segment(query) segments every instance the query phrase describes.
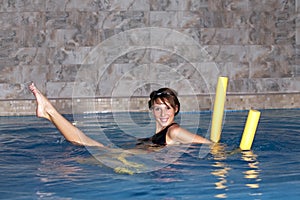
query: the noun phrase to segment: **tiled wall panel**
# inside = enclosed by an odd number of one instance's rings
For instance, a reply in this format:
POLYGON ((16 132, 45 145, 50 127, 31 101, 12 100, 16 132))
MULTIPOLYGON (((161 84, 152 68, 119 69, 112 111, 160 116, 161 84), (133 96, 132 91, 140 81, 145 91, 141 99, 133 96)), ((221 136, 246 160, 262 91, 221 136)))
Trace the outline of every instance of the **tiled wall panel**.
POLYGON ((184 1, 170 0, 98 0, 44 0, 3 0, 0 5, 0 95, 1 115, 9 115, 30 113, 29 105, 33 98, 27 88, 28 83, 32 81, 65 112, 72 112, 72 98, 97 99, 105 99, 97 108, 106 110, 110 107, 103 102, 109 103, 109 99, 119 100, 115 107, 121 110, 129 104, 133 110, 146 110, 140 102, 145 102, 152 90, 165 86, 175 89, 184 100, 186 110, 210 109, 218 76, 229 76, 227 109, 271 108, 298 108, 297 96, 300 92, 300 13, 300 0, 226 0, 222 1, 206 0, 188 0, 184 1), (143 99, 134 106, 134 101, 128 103, 124 97, 143 99), (197 98, 203 107, 192 103, 197 98))

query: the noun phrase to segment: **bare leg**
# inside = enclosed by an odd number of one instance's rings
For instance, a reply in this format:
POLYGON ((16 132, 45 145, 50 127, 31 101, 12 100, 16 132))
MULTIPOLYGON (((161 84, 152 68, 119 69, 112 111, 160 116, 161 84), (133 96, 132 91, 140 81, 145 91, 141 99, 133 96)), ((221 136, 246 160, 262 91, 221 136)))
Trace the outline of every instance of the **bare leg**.
POLYGON ((56 110, 48 99, 37 89, 33 83, 29 86, 29 88, 35 97, 37 102, 36 114, 38 118, 39 117, 45 118, 52 122, 67 140, 73 143, 81 145, 94 146, 104 147, 104 145, 90 138, 81 131, 76 127, 74 126, 56 110))

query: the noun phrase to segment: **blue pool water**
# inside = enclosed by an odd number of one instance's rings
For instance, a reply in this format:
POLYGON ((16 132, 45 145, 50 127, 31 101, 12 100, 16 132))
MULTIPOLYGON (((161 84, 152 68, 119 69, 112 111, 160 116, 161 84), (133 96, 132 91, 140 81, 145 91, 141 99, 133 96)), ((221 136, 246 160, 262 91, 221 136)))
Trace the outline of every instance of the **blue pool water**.
MULTIPOLYGON (((290 110, 262 110, 261 117, 253 145, 251 151, 244 152, 236 151, 240 141, 247 115, 247 111, 227 112, 222 133, 221 143, 217 149, 212 150, 202 145, 182 146, 168 149, 166 156, 162 159, 168 159, 169 155, 173 156, 172 151, 181 151, 175 157, 157 168, 151 167, 161 161, 156 157, 134 158, 126 157, 127 161, 145 165, 147 170, 141 171, 136 170, 133 174, 120 173, 107 164, 108 160, 116 161, 109 153, 103 154, 104 160, 102 164, 95 158, 92 152, 83 147, 75 146, 65 141, 54 127, 48 121, 31 116, 11 117, 0 117, 0 199, 169 199, 298 199, 300 194, 300 110, 294 109, 290 110)), ((131 129, 131 123, 148 130, 141 131, 141 137, 151 136, 153 130, 148 128, 152 123, 148 113, 130 113, 131 121, 115 123, 115 118, 111 113, 97 114, 97 118, 90 117, 88 127, 78 124, 85 130, 96 133, 100 128, 111 143, 120 149, 132 147, 139 132, 130 135, 126 134, 131 129)), ((197 129, 198 134, 206 135, 211 116, 209 112, 201 113, 185 113, 181 121, 182 126, 193 129, 197 129), (201 115, 199 125, 195 127, 189 122, 201 115)), ((65 116, 72 120, 72 116, 65 116)))

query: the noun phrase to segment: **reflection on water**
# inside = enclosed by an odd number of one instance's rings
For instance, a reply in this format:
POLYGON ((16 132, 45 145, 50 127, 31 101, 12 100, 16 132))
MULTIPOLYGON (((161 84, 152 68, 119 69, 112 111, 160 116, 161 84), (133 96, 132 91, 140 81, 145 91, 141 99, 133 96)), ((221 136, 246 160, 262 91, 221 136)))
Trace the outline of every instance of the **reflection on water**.
MULTIPOLYGON (((242 159, 248 163, 248 165, 249 169, 243 172, 244 173, 244 177, 245 179, 249 179, 249 183, 246 184, 247 187, 253 189, 257 189, 260 187, 259 183, 261 180, 259 176, 260 171, 259 167, 259 163, 257 160, 257 155, 252 152, 254 151, 242 151, 242 159)), ((263 195, 255 190, 252 191, 251 191, 250 195, 254 195, 258 196, 263 195)))
POLYGON ((83 169, 79 166, 75 166, 71 164, 68 164, 68 162, 71 162, 75 160, 72 158, 66 158, 62 161, 54 161, 51 159, 47 160, 47 159, 41 161, 41 166, 38 167, 38 172, 37 176, 39 177, 41 182, 45 183, 49 183, 53 182, 62 178, 69 181, 75 181, 82 170, 83 169))
POLYGON ((227 156, 225 150, 225 146, 217 143, 216 145, 215 143, 211 150, 211 153, 216 161, 216 162, 213 163, 213 168, 217 168, 210 173, 215 176, 216 176, 218 181, 215 184, 215 189, 223 191, 220 193, 215 195, 216 198, 227 198, 227 196, 225 192, 227 189, 228 188, 227 183, 227 179, 228 174, 231 169, 225 162, 221 162, 225 160, 226 160, 227 156))
POLYGON ((229 187, 227 177, 229 176, 229 172, 233 169, 225 163, 228 157, 238 153, 240 153, 243 161, 246 161, 247 165, 247 168, 242 168, 243 170, 244 178, 248 181, 245 185, 246 187, 251 189, 250 196, 260 196, 263 194, 257 191, 260 187, 259 182, 261 182, 259 164, 257 160, 257 155, 252 152, 254 151, 242 151, 238 149, 233 151, 229 153, 226 153, 224 145, 220 144, 215 144, 211 149, 211 153, 215 162, 211 166, 215 169, 210 173, 216 177, 217 177, 217 182, 215 182, 215 189, 220 192, 214 196, 217 198, 226 198, 228 197, 226 193, 229 187))
MULTIPOLYGON (((215 188, 219 190, 221 189, 226 191, 228 187, 227 186, 227 178, 226 180, 229 171, 230 171, 231 168, 226 165, 225 163, 221 162, 215 162, 212 166, 216 168, 218 168, 210 173, 212 174, 218 178, 218 180, 215 184, 215 188)), ((221 193, 216 195, 215 196, 215 197, 220 198, 225 198, 227 197, 225 193, 221 193)))
POLYGON ((80 174, 82 174, 83 169, 79 166, 75 166, 71 164, 74 160, 74 158, 69 158, 65 157, 65 158, 60 160, 46 159, 41 160, 40 166, 36 169, 38 170, 36 176, 39 178, 40 182, 39 186, 35 194, 38 198, 39 199, 43 199, 47 198, 50 199, 54 199, 57 194, 57 193, 53 191, 52 192, 50 188, 55 187, 58 185, 67 185, 77 180, 80 178, 80 174))

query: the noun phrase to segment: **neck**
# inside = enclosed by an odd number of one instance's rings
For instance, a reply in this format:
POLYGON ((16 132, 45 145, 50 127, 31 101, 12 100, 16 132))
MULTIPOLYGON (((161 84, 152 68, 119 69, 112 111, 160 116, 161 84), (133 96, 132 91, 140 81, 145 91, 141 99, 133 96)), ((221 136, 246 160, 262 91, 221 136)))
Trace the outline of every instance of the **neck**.
POLYGON ((172 122, 165 126, 161 126, 161 125, 157 123, 156 126, 156 133, 160 132, 161 131, 167 127, 168 126, 174 123, 174 121, 172 121, 172 122))

